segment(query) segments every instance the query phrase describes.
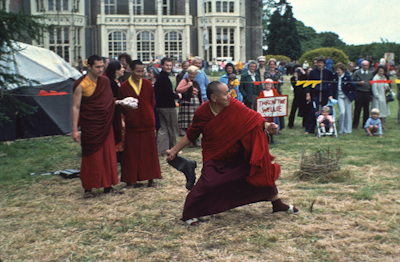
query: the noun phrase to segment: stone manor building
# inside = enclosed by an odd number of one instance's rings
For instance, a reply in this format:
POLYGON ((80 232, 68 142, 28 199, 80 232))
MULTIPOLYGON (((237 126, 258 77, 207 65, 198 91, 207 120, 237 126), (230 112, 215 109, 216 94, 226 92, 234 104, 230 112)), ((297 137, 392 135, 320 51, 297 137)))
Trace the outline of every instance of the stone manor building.
POLYGON ((75 62, 78 56, 85 58, 94 53, 107 57, 116 57, 121 53, 125 52, 131 55, 133 59, 139 59, 146 63, 156 58, 167 56, 179 61, 184 60, 192 56, 199 56, 210 61, 214 58, 231 58, 234 62, 240 61, 244 62, 262 55, 262 0, 92 0, 5 0, 0 7, 13 12, 20 12, 44 16, 46 23, 54 24, 58 26, 52 34, 46 33, 41 41, 33 44, 47 48, 57 53, 67 61, 75 62), (204 50, 203 33, 203 12, 206 21, 209 44, 209 50, 204 50))

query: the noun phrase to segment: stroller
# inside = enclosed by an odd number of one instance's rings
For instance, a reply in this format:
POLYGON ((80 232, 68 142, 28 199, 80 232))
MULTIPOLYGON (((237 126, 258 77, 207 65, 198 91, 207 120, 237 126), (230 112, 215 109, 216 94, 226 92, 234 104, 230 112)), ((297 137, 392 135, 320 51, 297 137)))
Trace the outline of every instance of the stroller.
MULTIPOLYGON (((330 114, 328 115, 331 115, 334 121, 332 122, 333 132, 322 132, 318 122, 318 117, 321 112, 321 110, 318 111, 318 115, 316 117, 316 127, 318 131, 317 134, 318 138, 322 137, 323 136, 334 136, 336 139, 338 136, 335 121, 335 111, 333 107, 337 102, 337 100, 335 99, 330 99, 326 105, 330 110, 330 114)), ((314 107, 316 106, 314 102, 314 107)))

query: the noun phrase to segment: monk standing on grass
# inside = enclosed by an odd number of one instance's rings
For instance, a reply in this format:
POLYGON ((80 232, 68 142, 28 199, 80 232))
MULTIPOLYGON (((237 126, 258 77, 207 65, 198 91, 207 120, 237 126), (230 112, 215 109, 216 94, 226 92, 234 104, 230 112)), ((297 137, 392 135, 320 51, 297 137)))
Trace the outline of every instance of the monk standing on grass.
POLYGON ((109 193, 113 191, 111 186, 118 184, 117 158, 116 160, 114 133, 112 129, 115 104, 119 102, 114 99, 108 78, 102 76, 104 65, 102 58, 96 55, 93 55, 88 58, 88 74, 78 79, 75 83, 73 89, 72 128, 72 135, 75 142, 81 142, 82 150, 82 158, 80 178, 84 189, 84 198, 93 198, 92 188, 104 188, 104 193, 109 193), (78 131, 78 121, 81 128, 81 136, 78 131))
POLYGON ((239 101, 230 97, 229 88, 223 83, 216 81, 209 84, 206 92, 209 100, 198 108, 193 118, 191 126, 187 129, 187 133, 174 147, 167 151, 167 160, 173 160, 178 152, 195 140, 202 134, 203 162, 202 174, 198 182, 194 185, 185 202, 182 220, 191 226, 199 223, 198 217, 219 213, 240 206, 261 201, 272 201, 273 212, 286 212, 290 214, 296 213, 300 210, 294 207, 283 204, 279 197, 275 182, 281 172, 278 163, 272 163, 274 157, 269 154, 268 144, 264 129, 271 133, 276 134, 278 130, 277 124, 269 123, 257 112, 249 109, 239 101))
POLYGON ((127 97, 133 97, 139 100, 138 104, 138 108, 134 110, 128 109, 122 110, 125 117, 125 136, 124 151, 121 166, 121 182, 127 182, 127 188, 132 188, 137 181, 141 181, 148 180, 148 187, 161 187, 152 181, 155 179, 161 179, 161 174, 157 151, 157 146, 155 136, 155 117, 154 113, 155 99, 154 90, 151 81, 143 78, 144 70, 144 66, 140 60, 135 60, 130 63, 131 75, 128 80, 123 83, 120 88, 118 98, 123 99, 127 97))

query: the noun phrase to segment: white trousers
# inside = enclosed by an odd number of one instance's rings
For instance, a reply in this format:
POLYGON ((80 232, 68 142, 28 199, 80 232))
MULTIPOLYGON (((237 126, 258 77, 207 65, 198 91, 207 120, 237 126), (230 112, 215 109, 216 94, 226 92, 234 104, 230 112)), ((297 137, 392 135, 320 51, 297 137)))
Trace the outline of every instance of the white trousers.
POLYGON ((349 99, 343 92, 339 91, 338 102, 339 113, 338 122, 338 132, 339 134, 346 133, 351 133, 352 131, 352 103, 349 99))

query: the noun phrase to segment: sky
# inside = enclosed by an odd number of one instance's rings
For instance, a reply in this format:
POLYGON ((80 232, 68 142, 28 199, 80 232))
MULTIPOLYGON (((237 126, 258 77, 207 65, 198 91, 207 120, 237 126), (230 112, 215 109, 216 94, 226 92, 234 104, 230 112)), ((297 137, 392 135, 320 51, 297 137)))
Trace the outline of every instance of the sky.
POLYGON ((395 42, 400 44, 400 0, 306 0, 287 0, 293 8, 293 14, 296 19, 303 22, 307 26, 314 28, 318 33, 325 32, 332 32, 337 34, 341 40, 348 44, 360 45, 363 44, 369 44, 375 42, 381 42, 381 38, 390 42, 395 42))

